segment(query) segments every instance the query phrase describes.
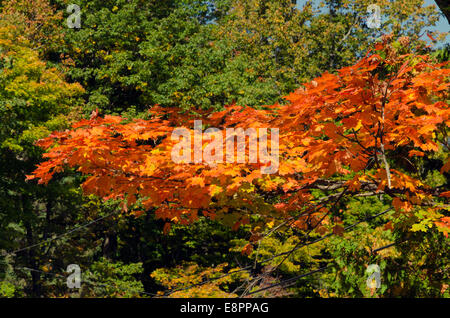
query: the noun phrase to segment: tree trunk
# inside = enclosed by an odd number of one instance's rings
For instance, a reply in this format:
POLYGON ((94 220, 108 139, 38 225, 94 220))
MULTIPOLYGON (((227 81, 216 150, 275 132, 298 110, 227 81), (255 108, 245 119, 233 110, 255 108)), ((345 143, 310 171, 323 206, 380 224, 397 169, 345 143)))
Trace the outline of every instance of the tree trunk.
MULTIPOLYGON (((40 273, 35 271, 30 272, 32 280, 31 293, 32 297, 41 297, 40 278, 40 273)), ((35 250, 32 248, 27 251, 27 263, 30 268, 34 269, 38 269, 38 264, 36 255, 35 250)), ((27 245, 29 246, 33 245, 33 232, 32 227, 29 220, 25 220, 24 225, 25 225, 26 233, 27 245)))
POLYGON ((448 2, 448 0, 437 0, 435 1, 437 5, 445 16, 449 24, 450 22, 450 5, 448 2))
POLYGON ((112 260, 114 255, 116 254, 117 248, 117 234, 115 233, 111 233, 113 234, 107 234, 103 246, 103 255, 106 259, 111 260, 112 260))

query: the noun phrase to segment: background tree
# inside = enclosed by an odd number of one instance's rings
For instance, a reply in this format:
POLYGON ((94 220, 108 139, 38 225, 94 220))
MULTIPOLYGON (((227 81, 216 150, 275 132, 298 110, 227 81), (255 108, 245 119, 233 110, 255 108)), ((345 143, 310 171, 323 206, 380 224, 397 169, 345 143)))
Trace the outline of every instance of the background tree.
POLYGON ((70 77, 88 88, 86 114, 97 108, 118 114, 129 110, 131 116, 144 110, 151 105, 180 106, 184 109, 214 108, 219 109, 234 102, 241 105, 255 106, 273 103, 289 92, 294 90, 303 82, 317 76, 326 70, 331 72, 354 63, 360 58, 382 33, 392 33, 394 37, 409 36, 412 49, 425 43, 419 39, 428 27, 434 25, 438 19, 438 13, 434 7, 423 7, 423 0, 379 2, 383 20, 380 29, 369 29, 366 24, 368 1, 335 1, 309 2, 301 9, 290 1, 237 0, 205 1, 134 1, 78 1, 83 13, 83 28, 67 30, 65 37, 67 45, 60 53, 74 60, 76 66, 69 70, 70 77))
MULTIPOLYGON (((70 106, 76 106, 79 102, 78 98, 84 90, 77 84, 70 84, 65 81, 63 75, 54 68, 49 68, 39 57, 38 52, 30 48, 30 43, 23 37, 19 35, 14 25, 0 27, 0 45, 1 49, 0 58, 2 66, 0 77, 1 86, 0 95, 0 109, 1 117, 0 124, 1 170, 0 174, 1 190, 1 210, 2 248, 10 250, 18 248, 21 241, 29 245, 34 244, 37 239, 48 237, 55 205, 63 202, 64 187, 61 183, 53 188, 45 189, 39 189, 34 185, 27 183, 23 177, 34 169, 35 164, 39 162, 42 153, 33 143, 39 139, 47 135, 52 131, 65 128, 70 117, 70 106)), ((42 261, 35 250, 30 250, 20 255, 26 265, 35 268, 39 267, 42 261)), ((39 295, 38 282, 38 273, 33 273, 32 295, 39 295)))

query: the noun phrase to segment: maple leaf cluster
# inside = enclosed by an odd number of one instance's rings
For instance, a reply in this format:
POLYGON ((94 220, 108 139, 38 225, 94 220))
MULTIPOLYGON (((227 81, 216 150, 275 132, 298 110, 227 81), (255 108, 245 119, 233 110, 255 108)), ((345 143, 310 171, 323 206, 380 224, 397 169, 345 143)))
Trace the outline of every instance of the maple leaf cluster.
MULTIPOLYGON (((222 162, 212 166, 201 163, 175 163, 170 156, 176 143, 170 136, 175 128, 182 126, 188 128, 193 135, 194 116, 183 114, 179 109, 154 106, 150 111, 152 116, 150 120, 135 119, 130 122, 124 118, 108 115, 101 117, 96 114, 73 125, 71 130, 55 132, 37 144, 48 150, 44 155, 45 159, 29 178, 45 184, 57 173, 68 167, 74 167, 88 178, 82 184, 85 193, 97 195, 105 199, 121 199, 124 212, 132 208, 137 217, 147 211, 154 211, 156 217, 169 221, 164 230, 170 229, 170 222, 188 224, 197 220, 200 214, 213 218, 236 210, 240 215, 234 227, 247 223, 252 213, 261 212, 260 196, 280 196, 277 203, 264 201, 263 205, 268 211, 291 221, 290 225, 302 229, 312 227, 324 232, 330 208, 346 195, 363 196, 386 194, 393 198, 392 204, 398 212, 407 215, 417 206, 424 207, 445 234, 449 232, 448 217, 442 216, 442 205, 437 204, 437 198, 447 198, 449 193, 431 188, 405 169, 391 168, 389 163, 399 157, 413 165, 414 158, 429 155, 446 147, 446 160, 440 173, 450 171, 450 159, 448 155, 448 132, 450 125, 450 111, 447 103, 450 71, 445 64, 434 64, 428 55, 409 54, 387 59, 382 57, 383 45, 378 44, 375 49, 353 66, 340 69, 337 74, 325 73, 287 96, 288 103, 263 106, 258 109, 232 105, 219 112, 199 114, 206 127, 227 128, 249 128, 270 127, 279 128, 279 169, 276 175, 261 174, 262 163, 232 163, 222 162), (311 189, 342 189, 342 191, 319 199, 312 197, 311 189)), ((203 138, 203 147, 212 141, 206 134, 203 138)))

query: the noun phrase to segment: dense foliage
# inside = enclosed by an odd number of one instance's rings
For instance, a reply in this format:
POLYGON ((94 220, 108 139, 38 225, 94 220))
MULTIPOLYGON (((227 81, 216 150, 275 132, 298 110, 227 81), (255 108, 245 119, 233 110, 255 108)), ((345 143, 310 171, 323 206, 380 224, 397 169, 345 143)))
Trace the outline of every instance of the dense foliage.
MULTIPOLYGON (((386 297, 409 296, 448 297, 450 162, 449 135, 450 125, 448 47, 435 50, 420 37, 438 20, 438 11, 419 0, 377 2, 383 10, 383 27, 371 30, 366 24, 368 1, 310 1, 300 8, 294 1, 238 0, 109 1, 17 0, 0 2, 0 112, 0 297, 235 297, 239 296, 312 297, 386 297), (183 127, 195 138, 194 120, 201 120, 204 129, 279 127, 279 164, 274 174, 263 173, 267 163, 229 163, 216 156, 216 164, 174 162, 172 155, 176 142, 171 138, 174 128, 183 127), (83 279, 82 289, 66 288, 67 265, 79 264, 83 279), (67 27, 67 4, 76 2, 81 8, 81 29, 67 27), (372 263, 381 268, 381 287, 369 288, 366 282, 372 263)), ((212 138, 215 132, 204 132, 200 147, 209 151, 228 146, 212 138)), ((259 134, 257 141, 268 139, 269 152, 276 150, 272 138, 259 134)), ((433 41, 445 39, 445 35, 427 33, 433 41)))

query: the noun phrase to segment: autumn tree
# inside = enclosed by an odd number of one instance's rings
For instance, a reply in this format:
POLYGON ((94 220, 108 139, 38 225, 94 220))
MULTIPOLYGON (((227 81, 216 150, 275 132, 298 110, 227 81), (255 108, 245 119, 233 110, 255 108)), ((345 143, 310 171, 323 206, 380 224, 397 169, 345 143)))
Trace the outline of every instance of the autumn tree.
MULTIPOLYGON (((251 223, 255 228, 243 252, 250 255, 253 245, 264 237, 264 228, 280 225, 305 232, 307 240, 310 233, 342 235, 344 229, 340 220, 346 216, 341 206, 347 198, 381 197, 395 209, 386 227, 416 232, 432 228, 448 236, 448 178, 448 127, 450 113, 448 107, 448 70, 443 63, 437 64, 427 55, 401 54, 386 36, 383 43, 376 44, 375 50, 354 65, 340 69, 337 74, 326 73, 301 87, 286 97, 289 103, 285 105, 276 104, 259 110, 232 105, 221 112, 205 113, 202 119, 206 126, 223 128, 280 127, 280 163, 276 174, 263 174, 261 169, 267 162, 231 164, 219 158, 215 165, 207 165, 202 162, 183 164, 172 161, 172 151, 177 142, 171 136, 174 127, 182 126, 193 129, 193 120, 176 109, 150 108, 151 120, 136 119, 129 122, 118 116, 101 116, 95 111, 89 120, 83 120, 73 125, 71 131, 57 132, 39 142, 40 146, 48 149, 47 158, 28 179, 38 178, 40 183, 46 183, 55 175, 67 167, 75 167, 88 177, 83 184, 84 192, 108 199, 121 199, 124 212, 130 211, 137 216, 150 213, 169 222, 189 225, 196 221, 200 214, 216 220, 232 220, 231 224, 236 230, 240 225, 251 223), (440 187, 430 182, 419 172, 432 159, 440 161, 439 171, 432 171, 447 179, 440 187)), ((203 135, 203 148, 208 149, 213 139, 209 132, 203 135)), ((169 231, 170 223, 166 223, 165 229, 169 231)))
POLYGON ((22 36, 27 38, 31 45, 32 49, 37 51, 46 58, 50 58, 52 54, 55 54, 60 46, 63 45, 64 29, 62 24, 63 20, 63 12, 58 10, 47 0, 35 0, 29 1, 19 0, 5 1, 1 7, 0 19, 3 26, 7 25, 15 27, 9 30, 18 36, 22 36))

